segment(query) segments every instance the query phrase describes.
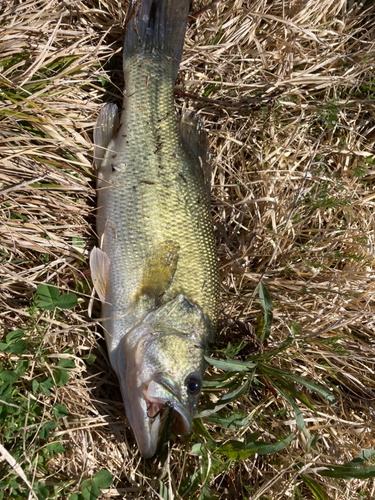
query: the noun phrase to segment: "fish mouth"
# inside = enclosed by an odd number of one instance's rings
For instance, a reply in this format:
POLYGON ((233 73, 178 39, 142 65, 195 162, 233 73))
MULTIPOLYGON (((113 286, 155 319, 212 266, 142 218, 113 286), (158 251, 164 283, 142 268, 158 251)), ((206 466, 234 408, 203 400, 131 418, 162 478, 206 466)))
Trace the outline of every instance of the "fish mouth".
POLYGON ((166 426, 169 430, 169 434, 182 435, 187 435, 191 433, 191 422, 185 413, 172 401, 146 401, 147 407, 147 416, 150 420, 150 425, 152 425, 158 417, 160 421, 160 426, 166 420, 169 422, 166 426))
POLYGON ((167 417, 171 419, 170 426, 171 432, 177 436, 190 434, 191 430, 191 418, 186 409, 181 403, 177 395, 177 391, 167 385, 159 380, 151 380, 144 395, 147 406, 147 415, 151 421, 158 417, 160 414, 160 421, 167 417))
POLYGON ((133 412, 133 422, 132 426, 136 437, 137 443, 142 455, 146 458, 151 458, 156 454, 160 453, 165 444, 170 440, 171 434, 178 435, 187 435, 191 433, 192 427, 192 418, 180 402, 174 393, 167 389, 158 382, 152 381, 148 384, 147 389, 143 391, 141 405, 143 408, 143 422, 141 425, 133 412))

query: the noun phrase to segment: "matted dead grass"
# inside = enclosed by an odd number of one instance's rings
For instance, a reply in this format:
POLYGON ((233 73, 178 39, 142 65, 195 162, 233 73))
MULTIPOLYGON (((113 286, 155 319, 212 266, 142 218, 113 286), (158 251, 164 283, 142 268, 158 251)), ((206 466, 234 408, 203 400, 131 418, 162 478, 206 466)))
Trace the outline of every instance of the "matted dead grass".
MULTIPOLYGON (((198 498, 205 483, 215 499, 260 499, 313 498, 311 491, 302 481, 302 474, 318 482, 329 499, 375 498, 374 480, 341 480, 322 477, 316 472, 325 464, 344 464, 364 449, 375 448, 374 400, 375 394, 374 261, 375 139, 374 102, 375 8, 371 2, 327 0, 284 1, 280 0, 194 2, 183 55, 176 90, 177 109, 188 107, 200 112, 210 137, 213 171, 212 203, 222 281, 221 328, 216 342, 219 349, 244 338, 233 319, 255 326, 261 309, 257 290, 261 279, 274 301, 273 327, 265 352, 273 350, 292 334, 294 341, 271 361, 272 366, 295 373, 331 389, 338 401, 332 406, 314 392, 308 395, 316 411, 298 403, 311 437, 317 435, 318 443, 309 450, 306 437, 297 427, 293 408, 272 388, 256 383, 229 408, 249 416, 241 429, 233 430, 205 422, 209 435, 220 443, 259 431, 262 439, 271 443, 292 432, 297 434, 288 448, 273 455, 226 462, 216 469, 191 452, 191 444, 207 440, 202 430, 186 441, 176 440, 167 459, 141 460, 125 417, 117 380, 110 367, 99 326, 87 316, 91 287, 87 256, 95 241, 95 175, 93 167, 92 129, 104 101, 121 102, 121 39, 127 2, 119 0, 11 0, 3 3, 0 19, 0 174, 1 326, 4 333, 23 327, 34 350, 26 353, 31 368, 23 376, 24 398, 32 399, 31 383, 64 357, 76 361, 67 384, 52 388, 50 396, 37 395, 45 420, 51 419, 54 404, 64 404, 69 411, 50 436, 60 438, 66 452, 55 455, 46 468, 38 468, 35 459, 41 451, 26 441, 18 461, 31 483, 41 480, 61 493, 63 485, 72 493, 81 480, 106 467, 114 477, 112 488, 101 493, 103 498, 161 498, 160 479, 166 486, 170 499, 179 498, 183 481, 201 474, 198 485, 183 498, 198 498), (62 314, 32 307, 34 291, 39 283, 54 283, 61 291, 72 290, 79 296, 79 306, 62 314), (91 366, 85 360, 90 352, 98 356, 91 366)), ((20 356, 0 352, 0 362, 10 371, 20 356)), ((249 333, 242 354, 245 358, 255 350, 249 333)), ((0 435, 0 442, 12 453, 12 444, 0 435)), ((2 462, 0 468, 6 478, 10 473, 2 462)), ((202 401, 216 398, 209 392, 202 401)))

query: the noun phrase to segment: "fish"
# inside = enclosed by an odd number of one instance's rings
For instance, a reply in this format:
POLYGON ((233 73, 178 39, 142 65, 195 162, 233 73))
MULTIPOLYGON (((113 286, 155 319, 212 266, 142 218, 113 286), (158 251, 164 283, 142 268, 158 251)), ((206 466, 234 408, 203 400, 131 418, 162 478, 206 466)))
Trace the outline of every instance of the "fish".
POLYGON ((127 14, 123 50, 123 66, 125 87, 122 110, 110 103, 102 108, 94 129, 94 153, 97 172, 97 205, 96 224, 99 245, 90 252, 90 267, 94 287, 102 303, 101 319, 111 364, 118 377, 126 414, 142 456, 149 459, 162 450, 172 435, 190 435, 201 391, 207 355, 214 339, 217 326, 219 289, 218 267, 213 224, 210 212, 210 196, 207 179, 208 163, 208 140, 200 116, 188 111, 177 123, 174 106, 174 88, 182 53, 189 11, 189 0, 132 0, 127 14))

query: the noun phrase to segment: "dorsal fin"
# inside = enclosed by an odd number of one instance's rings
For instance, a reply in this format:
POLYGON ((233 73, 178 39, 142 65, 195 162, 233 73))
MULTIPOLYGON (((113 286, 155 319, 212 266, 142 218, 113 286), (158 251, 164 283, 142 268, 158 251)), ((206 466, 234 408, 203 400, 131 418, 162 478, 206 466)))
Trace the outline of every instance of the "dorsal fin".
POLYGON ((119 118, 117 105, 108 103, 102 108, 95 124, 93 135, 94 143, 94 156, 95 164, 98 169, 100 168, 107 149, 112 139, 116 133, 119 125, 119 118))
POLYGON ((199 115, 192 111, 187 111, 182 116, 179 122, 179 129, 182 145, 187 152, 196 160, 198 161, 203 172, 204 181, 207 188, 208 195, 210 196, 211 182, 211 167, 209 161, 209 144, 207 134, 203 127, 203 123, 199 115))

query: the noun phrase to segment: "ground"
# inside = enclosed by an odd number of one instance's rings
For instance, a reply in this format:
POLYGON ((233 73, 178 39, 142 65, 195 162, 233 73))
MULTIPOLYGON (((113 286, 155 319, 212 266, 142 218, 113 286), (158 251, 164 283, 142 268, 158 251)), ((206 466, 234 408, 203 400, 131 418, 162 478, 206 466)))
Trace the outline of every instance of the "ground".
POLYGON ((200 113, 210 140, 212 171, 212 211, 217 243, 221 281, 220 327, 211 356, 226 362, 210 366, 192 437, 174 440, 169 451, 148 462, 140 457, 123 410, 117 378, 110 367, 98 318, 99 306, 93 296, 87 256, 95 243, 95 175, 92 136, 95 121, 104 102, 122 102, 121 44, 128 1, 117 0, 11 0, 3 3, 0 19, 0 220, 0 432, 0 498, 64 498, 263 499, 374 499, 374 367, 375 359, 374 292, 375 109, 374 104, 375 7, 371 1, 327 0, 194 1, 175 90, 177 115, 186 107, 200 113))

